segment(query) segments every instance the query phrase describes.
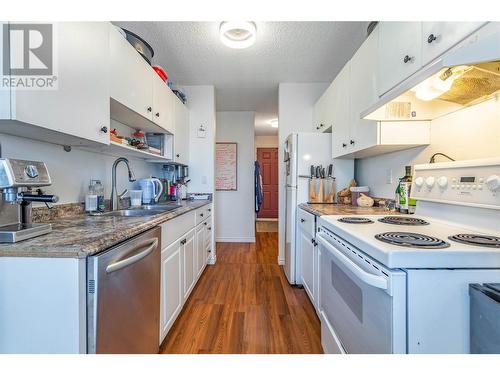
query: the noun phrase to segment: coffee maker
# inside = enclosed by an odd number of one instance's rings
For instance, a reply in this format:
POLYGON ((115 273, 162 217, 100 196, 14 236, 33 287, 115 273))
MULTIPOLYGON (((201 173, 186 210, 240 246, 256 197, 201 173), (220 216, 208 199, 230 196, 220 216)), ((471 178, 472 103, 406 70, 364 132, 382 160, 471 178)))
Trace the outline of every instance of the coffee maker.
POLYGON ((0 189, 1 193, 0 202, 0 243, 13 243, 31 238, 48 233, 52 230, 51 224, 36 224, 32 223, 32 202, 54 203, 58 201, 58 197, 54 195, 47 195, 42 193, 41 187, 51 185, 51 180, 45 163, 37 161, 31 161, 16 159, 0 158, 0 189))

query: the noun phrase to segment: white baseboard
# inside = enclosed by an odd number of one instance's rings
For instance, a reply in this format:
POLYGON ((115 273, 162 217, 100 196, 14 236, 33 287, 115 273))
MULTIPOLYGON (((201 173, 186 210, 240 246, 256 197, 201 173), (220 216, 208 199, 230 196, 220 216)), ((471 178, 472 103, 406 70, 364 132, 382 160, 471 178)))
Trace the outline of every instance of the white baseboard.
POLYGON ((284 265, 285 263, 285 259, 283 258, 278 257, 278 265, 284 265))
POLYGON ((212 265, 216 264, 216 256, 212 257, 210 257, 207 262, 207 264, 212 265))
POLYGON ((237 242, 254 243, 255 241, 255 237, 218 237, 217 239, 216 237, 216 242, 237 242))

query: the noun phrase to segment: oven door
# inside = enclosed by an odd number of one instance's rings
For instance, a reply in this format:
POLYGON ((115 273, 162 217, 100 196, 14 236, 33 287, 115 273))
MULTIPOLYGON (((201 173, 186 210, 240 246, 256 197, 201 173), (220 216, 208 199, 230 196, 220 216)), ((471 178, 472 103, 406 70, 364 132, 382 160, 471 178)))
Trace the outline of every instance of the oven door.
POLYGON ((348 243, 329 231, 322 229, 316 238, 319 244, 320 284, 320 314, 322 322, 322 341, 327 352, 354 353, 406 353, 406 274, 400 270, 390 270, 370 258, 348 243))

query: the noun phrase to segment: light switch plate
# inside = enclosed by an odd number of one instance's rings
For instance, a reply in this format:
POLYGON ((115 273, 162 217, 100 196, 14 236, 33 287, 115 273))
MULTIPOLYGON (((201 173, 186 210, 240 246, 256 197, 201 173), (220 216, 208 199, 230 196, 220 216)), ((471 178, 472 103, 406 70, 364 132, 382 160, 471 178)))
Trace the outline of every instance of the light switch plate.
POLYGON ((386 184, 392 184, 393 182, 393 178, 392 169, 387 169, 386 172, 386 184))

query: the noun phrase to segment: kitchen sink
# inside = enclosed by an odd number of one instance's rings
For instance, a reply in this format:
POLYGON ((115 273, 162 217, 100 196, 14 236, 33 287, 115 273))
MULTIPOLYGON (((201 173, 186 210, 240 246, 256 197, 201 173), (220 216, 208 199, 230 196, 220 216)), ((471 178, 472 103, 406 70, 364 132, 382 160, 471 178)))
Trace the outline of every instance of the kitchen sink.
POLYGON ((160 214, 164 212, 164 211, 157 210, 141 209, 123 209, 125 210, 120 210, 112 211, 102 214, 105 216, 111 216, 128 217, 132 217, 151 216, 160 214))
POLYGON ((112 211, 102 214, 105 216, 132 217, 152 216, 164 213, 175 209, 181 207, 181 205, 173 204, 162 204, 158 205, 146 205, 136 208, 127 209, 112 211))

